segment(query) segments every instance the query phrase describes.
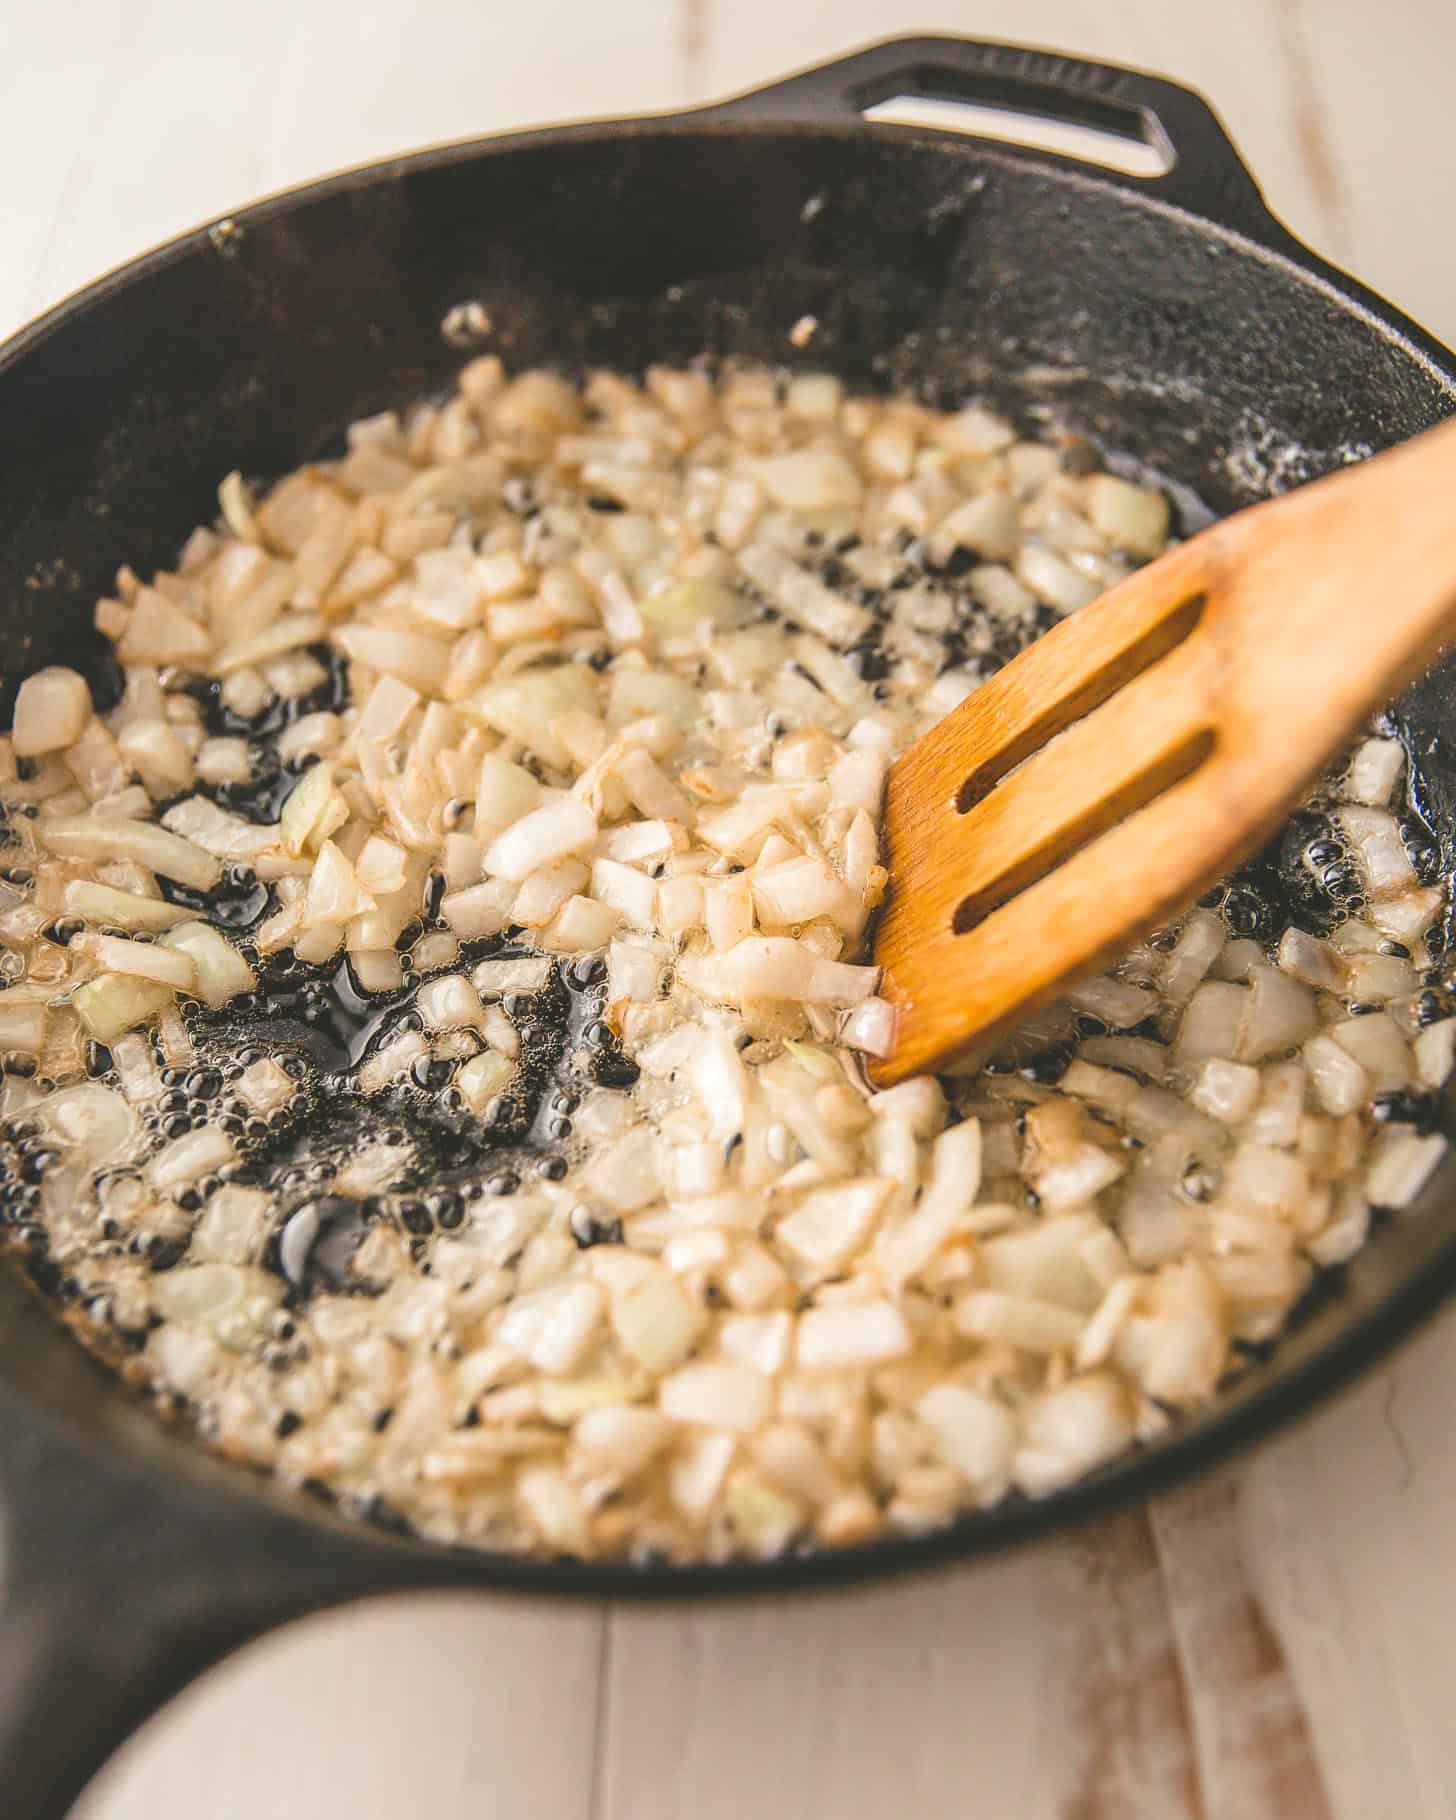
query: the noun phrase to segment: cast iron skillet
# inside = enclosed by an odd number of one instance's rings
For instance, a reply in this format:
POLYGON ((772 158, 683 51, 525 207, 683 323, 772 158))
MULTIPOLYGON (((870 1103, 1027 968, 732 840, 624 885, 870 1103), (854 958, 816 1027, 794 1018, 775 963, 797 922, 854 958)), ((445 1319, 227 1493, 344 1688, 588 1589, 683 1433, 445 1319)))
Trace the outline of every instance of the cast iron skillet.
MULTIPOLYGON (((442 386, 463 355, 441 329, 453 305, 479 300, 508 361, 637 366, 713 350, 834 368, 855 386, 915 385, 940 400, 980 393, 1024 418, 1042 398, 1069 424, 1188 486, 1218 511, 1411 434, 1456 409, 1456 359, 1379 299, 1305 250, 1274 220, 1212 112, 1190 91, 1140 74, 1002 46, 918 38, 884 44, 716 108, 668 120, 561 128, 392 159, 268 201, 134 262, 56 309, 0 351, 0 656, 9 688, 29 668, 62 658, 114 688, 88 613, 121 561, 167 563, 230 467, 266 476, 326 450, 350 419, 442 386), (1072 160, 862 121, 862 109, 898 94, 958 97, 1085 124, 1171 150, 1171 172, 1141 181, 1072 160), (785 337, 804 314, 821 326, 803 355, 785 337)), ((1456 1276, 1456 1167, 1443 1170, 1415 1212, 1392 1219, 1271 1356, 1255 1364, 1214 1409, 1086 1482, 1039 1503, 1003 1504, 937 1535, 764 1565, 633 1568, 455 1553, 356 1526, 203 1455, 103 1374, 10 1271, 0 1269, 0 1486, 4 1571, 0 1634, 0 1788, 16 1820, 58 1817, 117 1741, 202 1668, 280 1621, 368 1592, 456 1584, 527 1593, 639 1596, 770 1593, 946 1562, 1033 1536, 1158 1489, 1285 1419, 1370 1360, 1434 1304, 1456 1276)), ((1447 866, 1456 792, 1456 721, 1447 690, 1430 678, 1402 704, 1447 866)))

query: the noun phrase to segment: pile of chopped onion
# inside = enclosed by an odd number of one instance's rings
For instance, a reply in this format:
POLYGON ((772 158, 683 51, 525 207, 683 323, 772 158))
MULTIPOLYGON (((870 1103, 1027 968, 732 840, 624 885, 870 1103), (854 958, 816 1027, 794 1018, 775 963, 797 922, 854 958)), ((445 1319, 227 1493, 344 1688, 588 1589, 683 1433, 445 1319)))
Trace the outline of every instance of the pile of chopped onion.
POLYGON ((51 1251, 105 1323, 147 1335, 140 1363, 158 1393, 186 1397, 215 1446, 456 1543, 616 1556, 755 1557, 926 1530, 1012 1494, 1043 1497, 1214 1397, 1238 1346, 1272 1338, 1319 1270, 1353 1255, 1377 1210, 1411 1205, 1444 1153, 1432 1099, 1452 1068, 1456 1021, 1425 952, 1449 905, 1406 848, 1403 747, 1374 733, 1333 780, 1328 820, 1359 914, 1248 938, 1218 908, 1196 908, 1039 1018, 979 1077, 872 1090, 862 1065, 895 1039, 866 935, 888 887, 877 830, 890 762, 1015 649, 1165 547, 1165 497, 1027 439, 991 412, 849 396, 831 375, 653 368, 642 383, 600 371, 581 384, 480 359, 446 402, 353 424, 343 454, 256 491, 233 473, 219 487, 220 518, 148 585, 126 568, 95 616, 126 670, 122 699, 99 708, 80 674, 52 666, 22 683, 0 773, 12 837, 0 899, 5 1118, 36 1128, 51 1160, 34 1197, 51 1251), (313 1200, 289 1203, 237 1176, 250 1134, 288 1116, 298 1085, 274 1055, 232 1068, 240 1117, 165 1130, 163 1073, 194 1066, 195 1011, 251 1005, 261 972, 285 958, 348 966, 354 992, 384 1001, 414 981, 413 1017, 353 1068, 358 1093, 425 1092, 441 1070, 455 1110, 487 1128, 532 1061, 518 1008, 585 961, 604 979, 602 1018, 640 1078, 573 1104, 561 1168, 511 1177, 445 1229, 373 1222, 354 1262, 373 1295, 310 1282, 307 1259, 345 1208, 390 1195, 405 1153, 388 1133, 355 1149, 313 1200), (267 888, 267 907, 241 938, 211 906, 240 870, 267 888), (311 706, 326 644, 348 662, 349 705, 311 706), (276 821, 240 814, 236 795, 283 766, 276 821), (197 681, 236 719, 209 733, 197 681))

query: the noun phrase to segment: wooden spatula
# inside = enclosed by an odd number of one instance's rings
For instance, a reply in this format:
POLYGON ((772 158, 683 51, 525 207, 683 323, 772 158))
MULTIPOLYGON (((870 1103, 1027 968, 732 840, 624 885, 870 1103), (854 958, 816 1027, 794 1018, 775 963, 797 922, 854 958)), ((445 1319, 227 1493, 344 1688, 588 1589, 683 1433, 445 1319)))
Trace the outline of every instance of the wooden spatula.
POLYGON ((1456 627, 1456 421, 1377 457, 1229 518, 1168 553, 1060 624, 990 679, 899 759, 890 773, 883 830, 892 890, 874 944, 898 1018, 894 1052, 871 1071, 880 1085, 977 1056, 1066 984, 1094 971, 1258 848, 1366 717, 1424 669, 1456 627))

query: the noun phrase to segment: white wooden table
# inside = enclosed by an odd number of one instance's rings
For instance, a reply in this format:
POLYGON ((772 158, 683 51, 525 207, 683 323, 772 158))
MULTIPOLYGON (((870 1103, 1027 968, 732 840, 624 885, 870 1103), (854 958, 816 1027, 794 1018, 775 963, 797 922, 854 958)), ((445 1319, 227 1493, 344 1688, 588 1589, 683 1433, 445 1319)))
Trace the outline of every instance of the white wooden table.
MULTIPOLYGON (((133 1742, 80 1805, 84 1820, 629 1820, 820 1820, 912 1814, 921 1820, 1429 1820, 1456 1815, 1456 1448, 1450 1447, 1445 1377, 1456 1372, 1456 1312, 1339 1404, 1216 1480, 1037 1551, 935 1580, 778 1605, 668 1612, 505 1604, 458 1596, 378 1602, 303 1625, 251 1649, 197 1686, 133 1742)), ((157 0, 8 3, 0 7, 0 332, 136 250, 265 191, 398 148, 551 118, 667 107, 725 92, 894 30, 945 29, 1038 42, 1163 69, 1213 98, 1285 220, 1451 340, 1456 338, 1455 178, 1449 95, 1456 13, 1442 0, 925 0, 915 16, 886 0, 537 0, 515 7, 449 0, 412 10, 393 0, 252 0, 240 7, 157 0)))

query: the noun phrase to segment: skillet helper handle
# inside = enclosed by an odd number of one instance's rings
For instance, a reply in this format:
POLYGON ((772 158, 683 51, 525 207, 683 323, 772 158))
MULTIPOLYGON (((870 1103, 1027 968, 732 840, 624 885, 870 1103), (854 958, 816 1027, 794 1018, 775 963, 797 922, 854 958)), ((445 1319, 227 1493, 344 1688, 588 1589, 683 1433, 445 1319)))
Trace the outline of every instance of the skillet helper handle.
POLYGON ((1153 196, 1265 242, 1287 242, 1287 233, 1270 213, 1257 186, 1220 119, 1199 94, 1181 85, 1134 69, 1011 44, 945 36, 918 36, 884 41, 721 103, 706 111, 720 117, 818 124, 862 118, 866 111, 894 98, 966 103, 1056 123, 1084 127, 1161 151, 1168 167, 1159 174, 1138 176, 1058 154, 1058 161, 1078 163, 1125 188, 1153 196))
POLYGON ((275 1512, 170 1483, 144 1465, 104 1462, 0 1392, 0 1811, 16 1820, 62 1820, 96 1771, 139 1725, 204 1669, 277 1624, 363 1592, 378 1575, 378 1562, 275 1512))

